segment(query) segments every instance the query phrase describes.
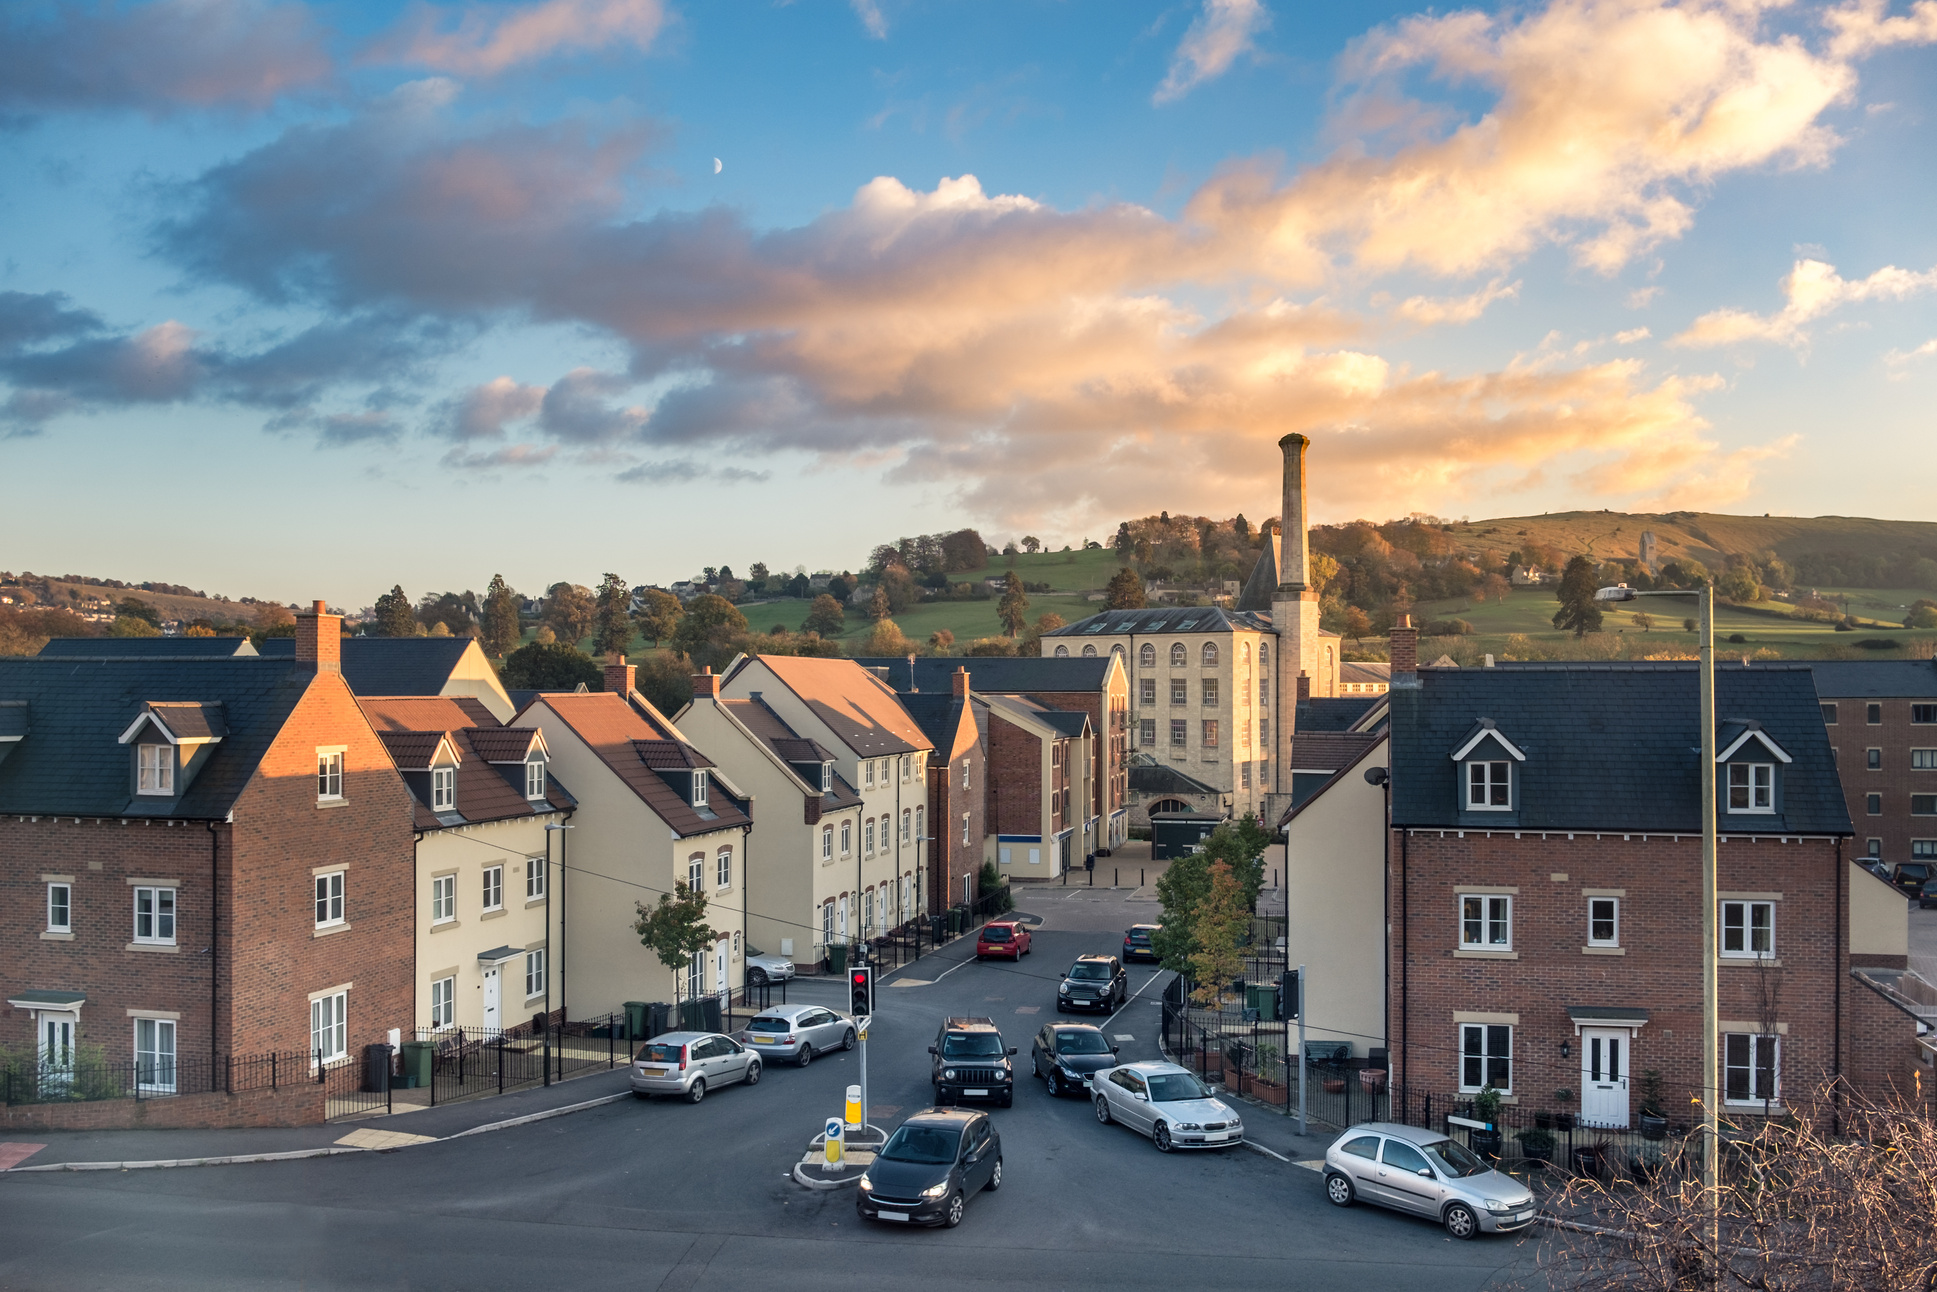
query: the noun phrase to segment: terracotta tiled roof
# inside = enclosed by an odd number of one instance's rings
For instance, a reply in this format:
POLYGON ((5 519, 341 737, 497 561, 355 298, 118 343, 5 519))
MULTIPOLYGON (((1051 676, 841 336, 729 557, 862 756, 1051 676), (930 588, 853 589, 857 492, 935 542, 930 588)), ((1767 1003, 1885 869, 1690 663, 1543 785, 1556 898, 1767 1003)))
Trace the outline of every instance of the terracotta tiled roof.
POLYGON ((529 727, 480 727, 472 728, 468 733, 471 745, 484 760, 491 763, 523 763, 527 758, 538 735, 537 729, 529 727))
POLYGON ((501 725, 483 704, 473 697, 359 697, 358 704, 376 731, 443 731, 474 727, 495 728, 501 725))
MULTIPOLYGON (((383 731, 378 734, 398 769, 404 771, 428 769, 447 733, 440 731, 383 731)), ((459 750, 460 761, 463 751, 459 750)))
POLYGON ((429 791, 427 775, 405 776, 413 794, 416 829, 428 829, 511 819, 573 808, 576 800, 548 773, 545 802, 538 806, 524 798, 524 757, 537 733, 533 728, 504 728, 480 702, 468 697, 362 698, 358 703, 401 771, 426 770, 440 740, 448 738, 459 758, 454 812, 434 814, 424 797, 429 791), (517 766, 492 766, 493 762, 517 766))
POLYGON ((931 749, 930 741, 899 703, 893 690, 880 677, 849 660, 804 657, 760 656, 758 660, 807 704, 848 747, 863 758, 931 749))
POLYGON ((707 809, 697 809, 641 757, 639 745, 682 744, 623 697, 609 692, 543 694, 533 703, 548 706, 608 767, 678 834, 685 836, 751 824, 746 805, 716 784, 707 809))

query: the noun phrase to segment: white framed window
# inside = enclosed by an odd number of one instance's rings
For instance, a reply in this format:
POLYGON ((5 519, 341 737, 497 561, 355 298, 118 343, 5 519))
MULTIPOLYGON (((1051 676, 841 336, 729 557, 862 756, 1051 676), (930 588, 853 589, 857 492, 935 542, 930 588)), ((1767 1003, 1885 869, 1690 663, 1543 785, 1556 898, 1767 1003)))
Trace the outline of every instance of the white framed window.
POLYGON ((528 999, 546 994, 547 953, 544 948, 527 951, 525 958, 525 994, 528 999))
POLYGON ((455 920, 455 875, 445 875, 433 878, 431 886, 431 915, 433 924, 455 920))
POLYGON ((912 757, 902 756, 899 760, 900 764, 901 780, 904 784, 911 783, 913 763, 912 757))
POLYGON ((820 854, 823 861, 831 861, 833 854, 833 838, 834 832, 832 826, 823 826, 821 833, 821 849, 820 854))
POLYGON ((1460 1029, 1460 1089, 1464 1092, 1477 1091, 1489 1085, 1504 1094, 1512 1092, 1512 1026, 1496 1024, 1461 1024, 1460 1029))
POLYGON ((1207 641, 1203 645, 1201 650, 1202 666, 1208 668, 1217 666, 1219 659, 1219 651, 1216 643, 1207 641))
POLYGON ((1731 958, 1765 959, 1774 957, 1773 920, 1775 905, 1772 901, 1731 900, 1722 902, 1722 929, 1721 956, 1731 958))
POLYGON ((527 901, 543 898, 546 894, 547 862, 545 858, 536 857, 527 859, 525 869, 526 895, 527 901))
POLYGON ((722 890, 730 888, 732 883, 733 867, 733 849, 729 847, 721 847, 716 854, 716 888, 722 890))
POLYGON ((1937 749, 1924 748, 1910 749, 1910 765, 1913 770, 1930 770, 1937 769, 1937 749))
POLYGON ((1615 947, 1619 945, 1619 899, 1612 897, 1593 897, 1588 900, 1589 914, 1588 946, 1615 947))
POLYGON ((707 953, 703 950, 693 952, 689 958, 687 978, 687 995, 689 999, 696 999, 702 994, 707 953))
POLYGON ((965 757, 962 767, 962 788, 966 789, 970 788, 971 766, 965 757))
POLYGON ((732 957, 736 960, 740 958, 741 954, 741 932, 737 930, 733 932, 732 951, 732 957))
POLYGON ((873 760, 867 760, 865 764, 864 773, 864 782, 866 786, 873 786, 875 783, 875 764, 873 760))
POLYGON ((962 845, 966 848, 970 843, 971 821, 971 814, 966 812, 962 816, 962 845))
POLYGON ((134 1022, 134 1039, 138 1086, 144 1093, 171 1094, 176 1091, 177 1022, 168 1019, 136 1018, 134 1022))
POLYGON ((1178 668, 1187 666, 1187 650, 1182 642, 1172 644, 1169 651, 1169 663, 1171 667, 1178 668))
POLYGON ((173 888, 137 886, 134 890, 134 942, 172 946, 176 940, 176 906, 177 890, 173 888))
POLYGON ((338 871, 314 876, 314 906, 316 927, 333 926, 344 922, 345 872, 338 871))
POLYGON ((833 763, 824 761, 821 765, 820 791, 824 794, 833 792, 833 763))
POLYGON ((1774 809, 1774 764, 1730 763, 1728 767, 1728 811, 1748 813, 1772 813, 1774 809))
POLYGON ((481 910, 488 911, 503 909, 503 865, 493 865, 483 868, 481 893, 482 899, 481 910))
POLYGON ((1467 763, 1467 784, 1465 802, 1468 811, 1505 811, 1511 808, 1511 762, 1502 761, 1473 761, 1467 763))
POLYGON ((448 812, 454 810, 455 800, 455 767, 434 767, 431 772, 432 808, 434 812, 448 812))
POLYGON ((1757 1104, 1778 1102, 1780 1093, 1779 1086, 1780 1071, 1779 1058, 1780 1041, 1778 1036, 1730 1032, 1723 1035, 1724 1102, 1731 1104, 1757 1104))
POLYGON ((708 805, 708 773, 703 769, 695 769, 692 775, 692 799, 691 806, 696 807, 703 807, 708 805))
POLYGON ((447 1028, 454 1024, 455 977, 451 976, 432 981, 431 987, 430 1024, 433 1029, 447 1028))
POLYGON ((340 749, 317 749, 317 796, 319 801, 335 801, 343 798, 343 779, 345 750, 340 749))
POLYGON ((689 856, 688 867, 688 887, 691 892, 698 893, 704 891, 704 879, 705 857, 704 853, 694 853, 689 856))
POLYGON ((925 839, 925 808, 917 806, 914 813, 914 841, 919 842, 925 839))
POLYGON ((47 892, 47 922, 46 931, 57 933, 70 933, 72 897, 70 883, 48 883, 47 892))
POLYGON ((852 851, 852 839, 853 823, 852 819, 844 819, 841 823, 841 837, 840 852, 842 857, 848 857, 852 851))
POLYGON ((313 1062, 319 1061, 324 1064, 344 1058, 347 1053, 347 991, 315 998, 310 1002, 311 1020, 311 1053, 313 1062))
POLYGON ((546 796, 546 767, 543 761, 535 759, 526 763, 525 795, 528 800, 543 800, 546 796))
POLYGON ((822 942, 823 946, 832 944, 834 934, 834 900, 829 898, 821 907, 822 942))
POLYGON ((174 793, 174 749, 168 744, 142 744, 137 746, 137 794, 167 796, 174 793))
POLYGON ((1460 899, 1460 946, 1464 949, 1511 950, 1511 895, 1462 895, 1460 899))
POLYGON ((875 853, 875 819, 871 817, 864 822, 864 855, 871 856, 875 853))
POLYGON ((904 809, 901 815, 901 825, 900 842, 910 844, 913 840, 913 812, 909 809, 904 809))

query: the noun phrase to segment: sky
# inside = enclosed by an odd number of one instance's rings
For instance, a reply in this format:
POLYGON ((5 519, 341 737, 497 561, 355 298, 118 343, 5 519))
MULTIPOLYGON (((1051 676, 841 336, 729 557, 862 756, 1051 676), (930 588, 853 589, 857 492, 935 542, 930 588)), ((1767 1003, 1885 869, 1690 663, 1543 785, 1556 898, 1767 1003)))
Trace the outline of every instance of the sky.
POLYGON ((0 11, 0 568, 182 583, 232 594, 364 606, 383 590, 481 589, 494 572, 532 593, 557 580, 669 582, 715 564, 846 569, 893 537, 975 525, 991 540, 1108 541, 1119 519, 1157 512, 1276 514, 1280 436, 1308 433, 1312 520, 1512 514, 1593 507, 1930 518, 1937 353, 1937 0, 1807 3, 1562 0, 1493 9, 1184 0, 538 0, 513 4, 159 0, 73 4, 18 0, 0 11))

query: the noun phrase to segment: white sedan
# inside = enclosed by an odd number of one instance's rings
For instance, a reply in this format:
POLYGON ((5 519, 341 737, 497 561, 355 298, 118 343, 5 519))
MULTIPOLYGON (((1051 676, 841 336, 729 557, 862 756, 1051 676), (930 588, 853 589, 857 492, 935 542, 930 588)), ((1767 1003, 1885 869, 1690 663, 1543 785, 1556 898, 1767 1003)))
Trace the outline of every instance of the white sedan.
POLYGON ((1172 1063, 1143 1061, 1116 1066, 1094 1073, 1089 1082, 1099 1123, 1120 1123, 1150 1137, 1159 1151, 1168 1153, 1177 1148, 1220 1148, 1243 1143, 1243 1125, 1238 1113, 1213 1094, 1193 1072, 1172 1063))

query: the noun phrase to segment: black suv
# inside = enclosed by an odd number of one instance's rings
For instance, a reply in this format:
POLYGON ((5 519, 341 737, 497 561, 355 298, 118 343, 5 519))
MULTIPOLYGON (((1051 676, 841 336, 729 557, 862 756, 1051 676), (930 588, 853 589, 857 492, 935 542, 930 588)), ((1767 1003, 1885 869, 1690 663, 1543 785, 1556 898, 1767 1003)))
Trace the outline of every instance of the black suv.
POLYGON ((967 1197, 984 1190, 998 1190, 1003 1176, 1001 1139, 985 1113, 935 1109, 916 1114, 897 1128, 858 1182, 857 1211, 865 1219, 956 1227, 963 1217, 967 1197))
POLYGON ((1139 924, 1131 927, 1123 938, 1122 959, 1126 962, 1142 959, 1155 962, 1161 959, 1152 944, 1152 934, 1161 929, 1161 924, 1139 924))
POLYGON ((1095 1009, 1108 1012, 1127 1002, 1127 977, 1119 960, 1113 956, 1091 954, 1081 956, 1069 969, 1058 989, 1057 1010, 1062 1013, 1072 1009, 1095 1009))
POLYGON ((1013 1066, 1009 1060, 1017 1051, 1004 1045, 999 1030, 991 1017, 945 1017, 929 1052, 933 1057, 931 1079, 936 1089, 938 1103, 948 1104, 970 1099, 993 1101, 1006 1108, 1014 1102, 1013 1066))

